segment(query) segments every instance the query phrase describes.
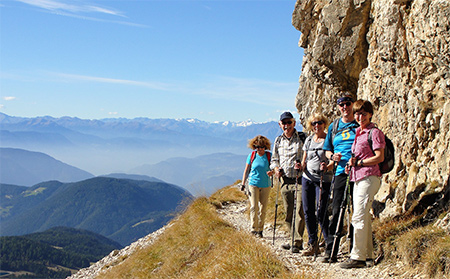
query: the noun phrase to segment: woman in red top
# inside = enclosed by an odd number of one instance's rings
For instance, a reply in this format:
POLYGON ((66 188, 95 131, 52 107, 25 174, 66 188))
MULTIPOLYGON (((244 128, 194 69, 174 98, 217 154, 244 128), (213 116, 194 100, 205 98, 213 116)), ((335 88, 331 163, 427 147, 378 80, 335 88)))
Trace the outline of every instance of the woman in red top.
POLYGON ((353 192, 353 207, 352 224, 354 229, 353 234, 353 245, 349 260, 340 265, 343 268, 358 268, 366 266, 366 261, 372 261, 374 256, 373 251, 372 228, 372 218, 370 211, 374 198, 380 187, 381 183, 381 173, 378 164, 384 160, 385 137, 381 130, 377 129, 371 121, 373 114, 373 106, 369 101, 363 100, 357 100, 353 106, 353 111, 357 122, 359 123, 360 127, 356 129, 356 135, 352 147, 352 152, 354 155, 349 161, 346 170, 351 172, 351 180, 355 182, 353 192), (368 135, 372 129, 372 147, 368 141, 368 135))

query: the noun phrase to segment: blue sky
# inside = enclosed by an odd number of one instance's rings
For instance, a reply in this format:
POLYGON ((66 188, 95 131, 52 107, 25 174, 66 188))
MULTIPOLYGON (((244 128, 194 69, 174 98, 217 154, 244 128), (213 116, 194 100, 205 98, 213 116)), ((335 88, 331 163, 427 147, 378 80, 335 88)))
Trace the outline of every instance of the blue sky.
POLYGON ((0 5, 0 112, 13 116, 31 117, 49 115, 54 117, 69 116, 87 119, 148 117, 153 118, 195 118, 206 121, 238 121, 251 120, 261 122, 278 119, 281 112, 287 110, 295 112, 295 99, 301 67, 303 50, 297 46, 300 33, 291 25, 291 17, 296 0, 252 1, 224 0, 220 1, 124 0, 1 0, 0 5))

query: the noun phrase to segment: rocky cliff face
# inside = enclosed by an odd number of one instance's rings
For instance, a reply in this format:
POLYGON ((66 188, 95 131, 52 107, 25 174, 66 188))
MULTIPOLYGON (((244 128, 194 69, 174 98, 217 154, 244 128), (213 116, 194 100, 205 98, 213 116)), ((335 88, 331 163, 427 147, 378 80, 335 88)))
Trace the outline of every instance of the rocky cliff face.
POLYGON ((370 100, 375 106, 376 111, 373 120, 392 140, 396 148, 396 164, 394 170, 383 177, 383 184, 376 198, 385 208, 380 217, 394 216, 406 211, 421 210, 431 205, 440 206, 448 202, 450 163, 450 18, 450 0, 298 0, 293 15, 292 23, 301 33, 299 44, 305 50, 296 103, 302 122, 314 111, 323 112, 332 119, 338 116, 336 101, 342 91, 350 91, 358 98, 370 100))

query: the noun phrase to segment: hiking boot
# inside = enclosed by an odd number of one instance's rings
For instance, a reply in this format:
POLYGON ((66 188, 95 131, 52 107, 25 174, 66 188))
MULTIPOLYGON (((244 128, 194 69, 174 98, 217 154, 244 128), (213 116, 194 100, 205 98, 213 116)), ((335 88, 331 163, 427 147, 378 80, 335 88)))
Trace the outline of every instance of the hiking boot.
POLYGON ((366 263, 365 261, 349 259, 345 262, 340 264, 340 267, 344 269, 359 268, 361 268, 366 267, 366 263))
POLYGON ((374 260, 370 258, 367 258, 366 261, 366 266, 369 267, 373 267, 374 265, 374 260))
POLYGON ((302 252, 302 255, 305 256, 313 256, 317 250, 317 253, 318 251, 319 253, 318 248, 316 244, 318 242, 316 242, 312 244, 310 243, 308 243, 306 250, 302 252))
POLYGON ((326 242, 325 241, 324 239, 323 242, 322 240, 319 244, 319 247, 325 247, 326 242))
POLYGON ((293 246, 292 249, 292 253, 299 253, 301 249, 302 250, 303 249, 297 246, 293 246))
POLYGON ((258 236, 258 232, 256 231, 251 231, 251 235, 252 234, 256 236, 258 236))
POLYGON ((319 262, 322 263, 333 263, 337 262, 337 258, 332 257, 330 261, 330 256, 328 255, 323 256, 325 257, 320 258, 319 262))
POLYGON ((289 250, 291 248, 290 244, 284 244, 280 246, 282 247, 282 248, 286 250, 289 250))

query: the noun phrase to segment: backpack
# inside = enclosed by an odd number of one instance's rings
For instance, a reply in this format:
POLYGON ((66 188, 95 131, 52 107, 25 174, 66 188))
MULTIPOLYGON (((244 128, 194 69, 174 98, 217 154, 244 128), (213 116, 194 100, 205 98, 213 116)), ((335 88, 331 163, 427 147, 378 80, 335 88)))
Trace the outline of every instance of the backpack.
MULTIPOLYGON (((385 141, 386 145, 384 151, 384 158, 383 162, 379 163, 380 172, 383 174, 390 172, 393 168, 395 163, 395 149, 393 144, 391 140, 385 135, 385 141)), ((368 141, 369 145, 372 150, 372 151, 375 156, 375 153, 372 147, 373 142, 372 139, 372 132, 374 128, 371 128, 369 132, 368 137, 368 141)))

